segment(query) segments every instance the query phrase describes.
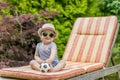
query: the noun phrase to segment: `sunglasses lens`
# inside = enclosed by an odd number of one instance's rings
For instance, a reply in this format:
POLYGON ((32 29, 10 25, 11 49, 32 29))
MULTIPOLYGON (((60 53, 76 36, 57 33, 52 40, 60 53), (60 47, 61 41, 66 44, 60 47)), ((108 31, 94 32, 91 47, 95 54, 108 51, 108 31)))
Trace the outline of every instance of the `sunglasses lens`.
POLYGON ((54 34, 52 33, 49 34, 50 37, 54 37, 54 34))
POLYGON ((47 36, 49 34, 46 32, 42 32, 43 37, 44 36, 47 36))

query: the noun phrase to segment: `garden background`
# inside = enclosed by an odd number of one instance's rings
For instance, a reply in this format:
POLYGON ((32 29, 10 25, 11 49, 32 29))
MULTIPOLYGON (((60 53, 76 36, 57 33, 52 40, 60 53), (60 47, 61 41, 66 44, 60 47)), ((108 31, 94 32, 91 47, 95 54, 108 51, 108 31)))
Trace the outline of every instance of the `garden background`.
MULTIPOLYGON (((76 18, 81 17, 86 17, 103 16, 107 16, 114 15, 118 17, 119 22, 120 24, 120 0, 0 0, 0 68, 6 67, 19 66, 28 64, 31 59, 33 59, 33 57, 36 45, 40 40, 38 36, 37 31, 43 24, 49 22, 54 24, 57 31, 58 31, 59 35, 57 39, 55 41, 58 46, 58 52, 59 58, 60 60, 63 54, 73 25, 76 18)), ((120 28, 118 34, 113 51, 113 54, 114 64, 116 64, 120 63, 120 28)), ((114 74, 109 76, 110 79, 108 80, 118 80, 112 77, 117 77, 116 74, 114 74)))

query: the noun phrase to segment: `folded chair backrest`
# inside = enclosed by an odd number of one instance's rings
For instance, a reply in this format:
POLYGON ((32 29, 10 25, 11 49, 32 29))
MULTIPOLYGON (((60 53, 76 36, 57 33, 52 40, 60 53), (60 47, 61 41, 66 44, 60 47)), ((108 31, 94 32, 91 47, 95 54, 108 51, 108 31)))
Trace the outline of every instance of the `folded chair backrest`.
POLYGON ((113 16, 108 16, 106 17, 93 17, 81 18, 77 18, 74 24, 69 40, 67 44, 66 49, 63 56, 63 60, 70 61, 81 62, 85 62, 100 63, 104 63, 106 64, 110 51, 110 48, 112 44, 112 41, 114 37, 115 32, 117 25, 118 21, 117 23, 117 17, 113 16))

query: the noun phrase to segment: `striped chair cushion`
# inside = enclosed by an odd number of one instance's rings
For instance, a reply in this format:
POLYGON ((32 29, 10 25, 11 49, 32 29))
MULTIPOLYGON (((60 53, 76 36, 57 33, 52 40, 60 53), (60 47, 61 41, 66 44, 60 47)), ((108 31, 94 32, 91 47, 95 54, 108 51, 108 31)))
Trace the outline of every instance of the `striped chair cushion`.
POLYGON ((51 80, 57 80, 61 79, 59 80, 63 79, 63 80, 67 78, 73 77, 78 75, 83 74, 89 71, 93 71, 97 69, 101 69, 103 65, 102 63, 88 63, 74 62, 70 62, 68 61, 66 62, 67 64, 63 70, 62 71, 54 72, 44 73, 37 71, 31 69, 30 66, 15 67, 11 68, 4 68, 0 70, 0 76, 8 77, 13 78, 17 78, 31 80, 38 80, 42 79, 43 80, 48 80, 46 79, 51 80))
POLYGON ((117 21, 117 17, 113 16, 108 16, 106 17, 97 17, 81 18, 77 18, 77 19, 74 24, 69 40, 67 44, 66 49, 63 56, 63 60, 69 61, 82 62, 92 62, 92 63, 96 62, 101 63, 106 63, 108 58, 109 53, 111 44, 112 44, 112 40, 114 37, 115 30, 118 22, 117 21))
MULTIPOLYGON (((43 73, 39 71, 32 70, 30 67, 31 66, 26 66, 11 68, 4 68, 1 70, 0 71, 0 76, 8 77, 13 78, 17 78, 31 80, 42 80, 40 79, 44 80, 48 80, 46 79, 50 80, 65 79, 70 77, 74 77, 72 76, 77 75, 85 73, 85 70, 83 68, 79 67, 72 67, 73 66, 69 67, 68 68, 69 64, 68 63, 66 68, 64 68, 64 70, 57 72, 43 73)), ((75 64, 73 65, 75 66, 75 64)), ((77 63, 76 65, 78 65, 77 63)))

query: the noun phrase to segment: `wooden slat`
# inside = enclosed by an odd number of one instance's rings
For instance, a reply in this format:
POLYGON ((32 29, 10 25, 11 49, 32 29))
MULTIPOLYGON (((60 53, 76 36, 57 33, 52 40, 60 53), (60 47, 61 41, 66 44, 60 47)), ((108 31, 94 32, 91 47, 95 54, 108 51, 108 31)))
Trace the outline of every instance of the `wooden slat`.
MULTIPOLYGON (((73 78, 67 79, 70 80, 94 80, 100 78, 104 76, 106 76, 119 71, 119 76, 120 74, 120 64, 112 67, 107 67, 107 68, 96 71, 84 74, 85 75, 81 75, 73 78)), ((120 76, 119 79, 120 80, 120 76)))
POLYGON ((119 29, 119 25, 120 27, 119 22, 117 26, 117 27, 114 38, 113 37, 113 41, 111 47, 110 52, 107 63, 106 62, 106 66, 108 66, 111 60, 113 47, 114 47, 114 44, 116 40, 119 29))
POLYGON ((0 77, 0 80, 20 80, 20 79, 8 78, 4 77, 0 77))

